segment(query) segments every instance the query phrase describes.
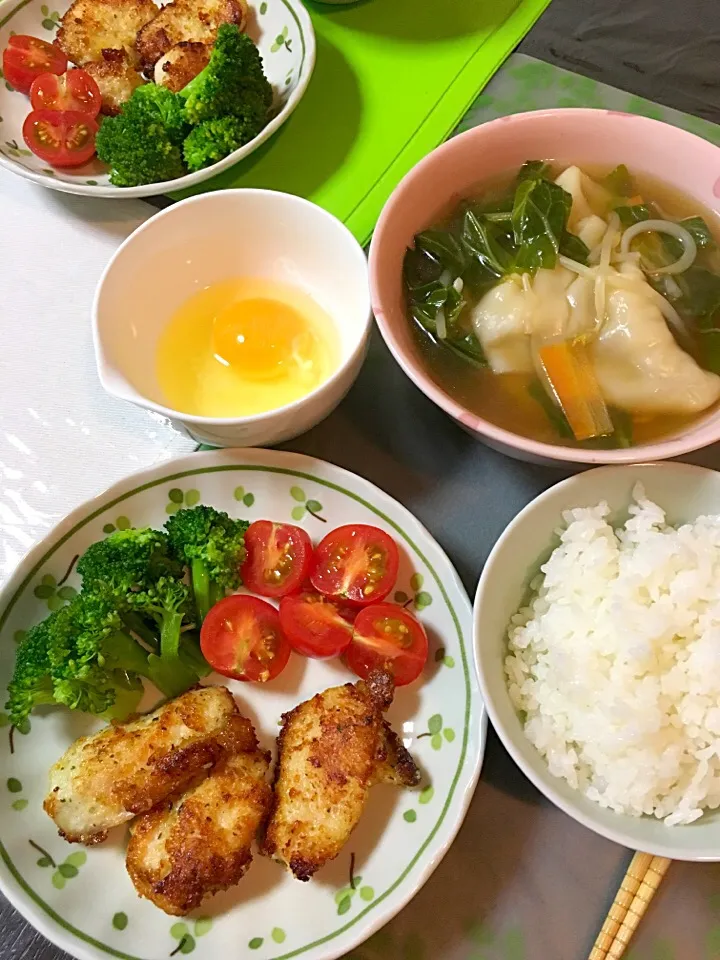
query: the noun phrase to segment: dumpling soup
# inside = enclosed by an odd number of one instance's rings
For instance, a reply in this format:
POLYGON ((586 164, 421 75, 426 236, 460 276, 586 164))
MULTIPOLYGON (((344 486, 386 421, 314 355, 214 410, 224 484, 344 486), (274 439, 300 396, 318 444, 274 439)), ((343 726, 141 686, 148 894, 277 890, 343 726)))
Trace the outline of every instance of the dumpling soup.
POLYGON ((468 409, 508 430, 543 442, 588 447, 620 447, 649 442, 673 433, 714 406, 720 398, 720 258, 715 217, 660 183, 630 173, 623 165, 606 174, 531 160, 521 170, 485 188, 479 198, 465 201, 441 223, 417 235, 405 258, 404 275, 408 309, 420 352, 432 378, 468 409))

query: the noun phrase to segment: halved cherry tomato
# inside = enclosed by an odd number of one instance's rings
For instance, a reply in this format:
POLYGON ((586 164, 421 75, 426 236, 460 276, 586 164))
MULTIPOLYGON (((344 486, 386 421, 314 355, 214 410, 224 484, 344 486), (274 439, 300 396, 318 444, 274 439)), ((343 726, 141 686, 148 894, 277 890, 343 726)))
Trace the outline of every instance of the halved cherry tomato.
POLYGON ((304 656, 317 659, 325 659, 338 656, 349 646, 352 636, 355 611, 345 605, 332 601, 318 593, 305 591, 301 593, 285 597, 281 600, 279 610, 281 626, 293 649, 304 656))
POLYGON ((241 569, 242 580, 248 589, 263 596, 277 598, 285 596, 299 589, 307 577, 312 559, 313 546, 308 534, 302 528, 288 524, 279 524, 266 520, 252 522, 245 535, 246 557, 241 569))
POLYGON ((36 37, 25 35, 15 35, 10 38, 7 46, 3 53, 3 73, 6 81, 16 90, 23 93, 29 93, 33 81, 43 73, 62 74, 67 70, 68 60, 59 48, 36 37))
POLYGON ((392 676, 396 685, 401 686, 411 683, 420 675, 428 658, 428 642, 424 627, 403 607, 390 603, 378 603, 361 610, 356 619, 351 643, 346 652, 346 660, 351 670, 362 679, 366 679, 371 671, 378 669, 387 670, 392 676))
POLYGON ((365 605, 382 600, 388 595, 396 580, 399 562, 398 548, 392 538, 379 528, 369 525, 358 524, 341 526, 326 535, 316 549, 310 576, 312 586, 322 594, 359 605, 365 605))
POLYGON ((85 163, 95 154, 95 140, 99 127, 94 119, 78 111, 59 111, 45 109, 32 111, 27 117, 23 125, 23 136, 27 145, 32 152, 51 165, 59 167, 75 167, 85 163))
POLYGON ((30 89, 31 106, 35 110, 45 109, 58 111, 71 110, 83 113, 94 119, 100 111, 102 98, 99 87, 93 77, 82 69, 74 68, 59 76, 53 73, 43 73, 34 80, 30 89))
POLYGON ((220 601, 212 607, 203 622, 200 635, 201 650, 207 661, 218 673, 236 680, 266 682, 278 676, 286 666, 291 652, 290 646, 282 630, 277 610, 267 602, 258 598, 242 595, 232 595, 220 601))

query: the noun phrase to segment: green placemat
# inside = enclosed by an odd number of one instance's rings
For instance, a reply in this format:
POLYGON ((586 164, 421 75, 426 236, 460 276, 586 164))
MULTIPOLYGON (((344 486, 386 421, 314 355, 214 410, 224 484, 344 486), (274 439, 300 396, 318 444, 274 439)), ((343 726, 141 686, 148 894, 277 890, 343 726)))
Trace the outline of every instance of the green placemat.
POLYGON ((554 107, 589 107, 610 109, 639 114, 670 123, 702 137, 720 146, 720 126, 711 122, 662 105, 522 54, 513 54, 478 97, 459 125, 456 132, 461 132, 500 116, 526 111, 554 107))
POLYGON ((342 219, 363 244, 368 240, 383 204, 404 174, 451 133, 478 93, 537 18, 550 0, 362 0, 350 6, 335 7, 307 1, 317 36, 317 63, 311 84, 293 116, 272 139, 243 162, 187 194, 232 187, 265 187, 293 193, 312 199, 342 219))

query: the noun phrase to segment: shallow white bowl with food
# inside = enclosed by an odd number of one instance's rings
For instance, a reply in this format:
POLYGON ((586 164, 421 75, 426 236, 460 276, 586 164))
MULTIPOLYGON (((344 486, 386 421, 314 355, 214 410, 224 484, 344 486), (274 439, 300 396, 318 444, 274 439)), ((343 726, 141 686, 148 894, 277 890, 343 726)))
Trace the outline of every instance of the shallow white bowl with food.
MULTIPOLYGON (((190 953, 197 960, 233 957, 237 960, 279 960, 301 955, 309 960, 332 960, 348 953, 387 922, 411 899, 438 865, 460 827, 477 783, 485 744, 485 716, 472 663, 470 601, 448 558, 422 525, 403 506, 365 480, 328 463, 282 451, 238 450, 200 453, 132 475, 71 513, 24 558, 0 595, 0 763, 4 774, 0 810, 0 889, 27 920, 65 952, 82 960, 100 960, 108 956, 154 960, 190 953), (200 502, 252 522, 263 518, 301 525, 316 543, 329 530, 346 523, 368 523, 381 528, 398 543, 400 562, 394 600, 412 610, 427 630, 431 654, 421 680, 397 690, 388 718, 423 771, 418 789, 375 786, 355 831, 337 859, 325 866, 311 882, 299 882, 280 866, 258 853, 240 885, 211 898, 185 918, 168 916, 148 900, 140 900, 125 869, 126 828, 118 828, 107 842, 90 848, 66 843, 42 808, 50 768, 77 737, 102 728, 99 718, 60 708, 44 709, 32 715, 30 727, 9 737, 8 715, 2 711, 21 632, 70 600, 80 585, 73 558, 109 533, 133 525, 160 528, 174 511, 200 502), (354 868, 355 890, 348 885, 354 868)), ((310 660, 293 653, 282 675, 266 684, 236 682, 212 675, 202 682, 229 686, 245 716, 251 718, 263 749, 274 750, 281 714, 319 692, 354 679, 340 660, 310 660)))
MULTIPOLYGON (((674 526, 693 522, 701 515, 720 515, 720 474, 704 468, 672 463, 598 468, 573 477, 554 486, 531 502, 508 526, 490 554, 479 583, 474 606, 474 646, 480 681, 490 718, 503 743, 522 771, 547 798, 589 829, 624 846, 675 859, 706 861, 720 861, 720 809, 708 810, 691 824, 670 826, 653 815, 633 816, 604 808, 560 777, 551 774, 545 758, 527 737, 522 722, 509 693, 505 666, 508 655, 508 629, 512 618, 528 601, 531 583, 558 543, 557 531, 565 526, 562 512, 607 501, 610 511, 609 521, 615 528, 625 523, 636 483, 641 482, 647 498, 665 510, 668 523, 674 526)), ((620 698, 613 708, 621 712, 633 704, 620 698)), ((572 607, 573 599, 567 599, 566 611, 572 607)), ((587 712, 594 709, 589 697, 587 712)), ((627 631, 637 625, 627 622, 627 631)), ((638 778, 647 771, 638 769, 638 778)), ((598 730, 598 738, 608 732, 598 730)))
POLYGON ((197 440, 220 446, 263 446, 280 442, 309 430, 336 407, 356 378, 364 359, 371 320, 365 253, 347 228, 330 213, 302 198, 273 191, 249 189, 209 193, 180 202, 153 217, 131 235, 114 254, 99 283, 93 308, 93 323, 96 358, 101 384, 110 394, 172 418, 184 425, 197 440), (304 291, 327 312, 339 339, 339 358, 334 373, 312 391, 287 405, 251 416, 216 418, 194 415, 166 406, 157 380, 156 365, 158 339, 176 309, 205 286, 237 276, 260 278, 285 283, 304 291))
MULTIPOLYGON (((6 82, 0 82, 0 166, 37 184, 63 192, 96 197, 133 198, 151 196, 187 189, 202 183, 251 154, 287 120, 303 97, 313 71, 315 60, 315 38, 312 22, 301 0, 249 0, 250 13, 247 32, 259 48, 265 73, 273 88, 274 98, 269 122, 253 140, 220 161, 199 171, 168 181, 131 187, 118 187, 110 184, 107 167, 96 158, 79 168, 53 168, 28 150, 22 135, 23 124, 31 108, 28 96, 13 90, 6 82)), ((4 50, 12 34, 27 34, 52 43, 64 13, 72 0, 59 0, 55 2, 3 0, 0 4, 0 51, 4 50)))

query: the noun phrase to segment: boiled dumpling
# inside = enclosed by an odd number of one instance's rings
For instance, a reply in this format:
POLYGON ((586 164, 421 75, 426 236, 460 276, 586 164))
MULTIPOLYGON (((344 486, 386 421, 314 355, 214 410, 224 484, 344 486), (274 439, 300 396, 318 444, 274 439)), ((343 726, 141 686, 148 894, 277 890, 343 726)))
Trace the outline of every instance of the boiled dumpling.
POLYGON ((531 372, 533 368, 529 339, 526 334, 525 323, 527 312, 526 296, 520 278, 514 276, 504 280, 485 294, 473 309, 471 316, 473 328, 493 372, 497 374, 513 372, 531 372))
MULTIPOLYGON (((609 207, 610 198, 606 190, 588 176, 577 166, 570 166, 554 181, 572 196, 572 205, 568 222, 568 229, 572 232, 578 234, 582 221, 590 222, 597 231, 598 224, 588 219, 594 216, 600 219, 605 215, 609 207)), ((596 245, 585 240, 588 246, 596 245)))
POLYGON ((600 245, 608 228, 606 221, 599 216, 592 214, 578 221, 576 228, 576 234, 585 244, 589 250, 592 250, 600 245))
POLYGON ((669 329, 660 309, 654 301, 651 288, 638 268, 625 263, 619 273, 636 284, 634 289, 613 288, 612 273, 608 277, 607 317, 599 337, 590 345, 590 356, 601 391, 607 403, 634 413, 647 414, 696 414, 711 406, 720 396, 720 377, 704 370, 678 345, 669 329))
POLYGON ((474 332, 481 344, 493 373, 532 372, 534 368, 530 344, 530 335, 535 334, 548 339, 563 335, 569 316, 569 304, 565 294, 574 276, 571 272, 558 266, 555 270, 539 269, 531 284, 524 285, 521 277, 512 275, 487 292, 473 309, 471 316, 474 332))

